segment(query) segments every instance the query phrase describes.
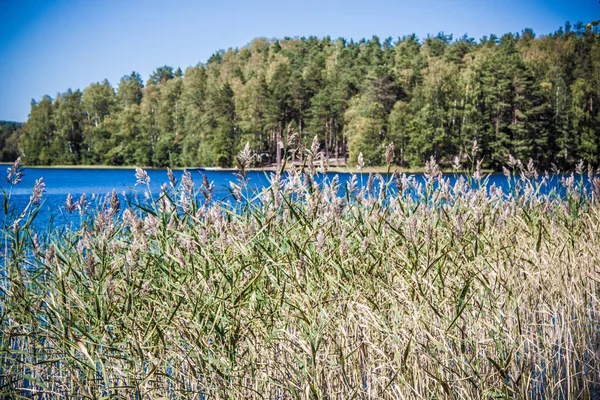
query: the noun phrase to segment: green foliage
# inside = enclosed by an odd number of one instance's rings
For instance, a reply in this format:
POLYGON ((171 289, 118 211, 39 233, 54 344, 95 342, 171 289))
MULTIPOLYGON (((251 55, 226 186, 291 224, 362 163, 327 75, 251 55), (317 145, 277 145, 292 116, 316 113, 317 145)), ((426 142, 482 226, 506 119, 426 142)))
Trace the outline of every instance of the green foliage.
POLYGON ((18 142, 22 132, 22 125, 21 123, 5 121, 0 121, 0 162, 14 161, 19 155, 18 146, 18 142))
MULTIPOLYGON (((28 164, 125 164, 140 163, 153 166, 233 166, 236 153, 247 141, 265 162, 280 162, 284 154, 279 145, 286 142, 287 127, 292 123, 301 143, 308 146, 316 135, 327 159, 354 162, 361 151, 367 164, 382 164, 382 145, 394 141, 401 153, 396 162, 421 168, 431 156, 447 167, 456 156, 464 161, 474 140, 478 141, 484 167, 499 169, 509 153, 523 159, 533 158, 543 169, 555 164, 561 168, 570 168, 580 159, 596 164, 600 162, 600 38, 597 27, 587 28, 579 22, 546 36, 537 36, 529 28, 518 34, 484 37, 478 42, 466 36, 457 39, 443 33, 420 40, 413 34, 396 40, 375 37, 357 42, 328 38, 285 38, 278 40, 257 39, 241 49, 218 50, 205 64, 187 68, 185 72, 168 66, 157 67, 144 86, 141 76, 134 72, 120 79, 116 92, 106 80, 79 91, 71 91, 33 103, 31 114, 18 139, 18 152, 28 164)), ((0 141, 0 152, 14 159, 16 135, 11 141, 0 141)))
POLYGON ((122 77, 119 84, 117 95, 117 99, 122 106, 140 105, 143 95, 142 88, 143 90, 143 83, 140 75, 134 71, 129 75, 122 77))
MULTIPOLYGON (((338 177, 316 180, 315 151, 306 149, 307 168, 295 168, 286 176, 273 174, 269 185, 255 191, 243 175, 253 156, 248 147, 238 155, 240 179, 232 187, 231 201, 218 199, 209 180, 185 171, 179 182, 172 179, 146 201, 131 193, 109 196, 96 207, 68 196, 60 212, 66 217, 64 229, 34 228, 36 215, 42 208, 43 180, 38 180, 28 204, 12 201, 13 186, 23 177, 17 161, 8 171, 9 188, 1 193, 5 211, 1 231, 3 272, 0 277, 0 398, 91 399, 597 399, 600 386, 600 275, 600 174, 590 165, 585 183, 579 166, 579 176, 554 176, 560 183, 538 179, 533 164, 511 161, 506 192, 482 178, 477 166, 469 178, 442 175, 435 161, 427 161, 426 180, 400 173, 388 176, 351 177, 342 196, 338 177)), ((147 173, 138 167, 135 175, 141 191, 151 191, 147 173)), ((208 97, 230 101, 231 89, 224 85, 208 97)))

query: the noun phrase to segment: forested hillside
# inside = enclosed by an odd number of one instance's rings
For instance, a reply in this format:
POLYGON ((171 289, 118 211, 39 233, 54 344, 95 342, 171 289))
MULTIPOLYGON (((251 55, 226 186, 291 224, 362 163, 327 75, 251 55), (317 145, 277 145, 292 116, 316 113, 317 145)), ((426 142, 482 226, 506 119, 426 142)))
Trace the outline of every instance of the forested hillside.
POLYGON ((396 40, 375 37, 357 42, 330 38, 286 38, 278 40, 256 39, 243 48, 216 52, 206 63, 183 70, 160 66, 145 83, 139 73, 126 74, 114 88, 107 80, 76 91, 69 90, 53 98, 47 96, 32 104, 30 116, 20 137, 19 149, 27 164, 91 164, 161 166, 232 166, 236 155, 246 142, 267 162, 275 162, 278 143, 286 144, 293 131, 306 145, 317 135, 324 153, 353 163, 361 151, 367 165, 383 164, 384 146, 394 141, 398 166, 421 166, 432 154, 440 163, 448 165, 454 157, 466 154, 476 138, 486 167, 498 168, 509 153, 524 160, 532 158, 541 168, 568 167, 580 159, 597 165, 600 159, 600 38, 598 27, 589 30, 582 23, 567 25, 551 35, 537 37, 532 31, 473 39, 440 34, 420 40, 413 34, 396 40))

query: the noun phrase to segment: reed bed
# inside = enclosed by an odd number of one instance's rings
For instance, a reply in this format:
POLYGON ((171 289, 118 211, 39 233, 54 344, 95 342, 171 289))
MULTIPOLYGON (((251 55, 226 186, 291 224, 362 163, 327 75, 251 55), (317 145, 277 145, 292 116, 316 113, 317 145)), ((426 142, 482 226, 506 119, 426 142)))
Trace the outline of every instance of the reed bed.
MULTIPOLYGON (((481 399, 504 398, 535 399, 599 398, 600 387, 600 179, 592 167, 561 179, 564 193, 544 190, 548 177, 538 176, 532 165, 511 159, 505 171, 511 185, 508 191, 489 185, 474 159, 469 174, 452 185, 433 160, 427 164, 424 182, 408 175, 355 175, 343 189, 335 178, 316 184, 318 151, 307 149, 304 167, 271 176, 271 186, 255 194, 246 188, 245 170, 252 155, 247 150, 240 155, 238 181, 232 185, 229 201, 214 200, 212 184, 205 179, 196 183, 187 171, 178 183, 171 173, 161 192, 148 194, 148 200, 136 204, 112 193, 100 207, 90 208, 84 199, 67 198, 63 212, 78 215, 82 222, 57 234, 42 235, 31 227, 42 197, 43 182, 38 182, 29 206, 4 222, 1 311, 0 395, 15 398, 227 399, 232 398, 301 399, 481 399)), ((150 180, 143 170, 136 171, 137 186, 142 192, 150 180)), ((8 170, 10 183, 19 184, 19 164, 8 170)), ((5 208, 10 216, 10 194, 5 193, 5 208)))

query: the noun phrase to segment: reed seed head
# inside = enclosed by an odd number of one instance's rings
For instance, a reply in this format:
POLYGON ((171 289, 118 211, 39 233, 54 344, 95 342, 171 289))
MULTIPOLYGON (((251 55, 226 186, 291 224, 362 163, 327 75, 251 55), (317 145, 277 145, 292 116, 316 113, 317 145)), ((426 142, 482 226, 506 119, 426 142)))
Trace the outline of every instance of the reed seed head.
POLYGON ((12 167, 7 168, 7 174, 6 181, 11 185, 15 185, 19 183, 22 179, 24 175, 24 174, 21 169, 21 157, 18 157, 14 162, 12 166, 12 167))
POLYGON ((386 148, 385 155, 385 159, 386 163, 388 166, 392 164, 394 161, 395 156, 394 151, 394 143, 392 142, 390 142, 386 148))
POLYGON ((359 171, 363 169, 365 164, 364 163, 364 157, 362 152, 360 152, 357 159, 357 167, 359 171))
POLYGON ((150 178, 146 171, 138 167, 135 168, 136 185, 146 185, 150 184, 150 178))
POLYGON ((70 214, 71 214, 75 211, 77 207, 75 203, 73 202, 73 198, 71 194, 72 193, 69 193, 65 202, 65 210, 70 214))
POLYGON ((43 178, 40 178, 36 180, 30 200, 31 204, 35 205, 39 204, 45 191, 45 184, 43 180, 43 178))

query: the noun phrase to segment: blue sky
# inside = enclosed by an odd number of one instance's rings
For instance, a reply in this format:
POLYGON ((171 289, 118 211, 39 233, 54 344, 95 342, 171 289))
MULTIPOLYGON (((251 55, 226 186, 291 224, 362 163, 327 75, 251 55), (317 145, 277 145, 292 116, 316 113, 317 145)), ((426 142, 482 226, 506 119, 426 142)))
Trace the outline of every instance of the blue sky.
POLYGON ((32 99, 38 100, 45 94, 53 96, 68 89, 83 89, 91 83, 107 78, 114 87, 123 75, 138 71, 145 81, 154 69, 163 65, 184 68, 207 60, 216 50, 243 46, 256 37, 325 36, 359 39, 374 36, 396 38, 414 32, 420 37, 440 32, 451 33, 457 37, 466 34, 477 39, 492 33, 499 35, 531 28, 539 35, 553 32, 568 20, 572 22, 600 19, 600 5, 598 0, 462 0, 331 1, 321 0, 281 1, 263 0, 246 1, 104 0, 0 0, 0 120, 26 121, 32 99))

